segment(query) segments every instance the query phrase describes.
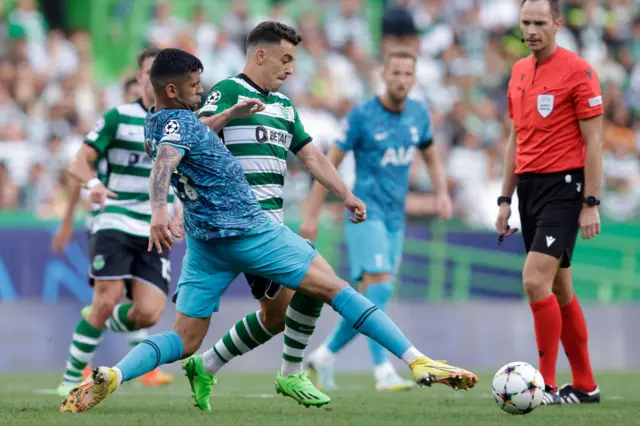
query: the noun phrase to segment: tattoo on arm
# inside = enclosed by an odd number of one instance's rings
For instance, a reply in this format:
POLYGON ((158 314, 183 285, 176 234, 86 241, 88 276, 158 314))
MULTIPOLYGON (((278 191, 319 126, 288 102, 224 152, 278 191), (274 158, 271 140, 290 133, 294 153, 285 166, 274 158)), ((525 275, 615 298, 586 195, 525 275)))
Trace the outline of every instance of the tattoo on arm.
POLYGON ((153 210, 159 207, 166 207, 171 181, 171 177, 174 171, 182 159, 182 154, 174 147, 167 145, 161 145, 157 153, 155 162, 150 177, 150 198, 152 209, 153 210))

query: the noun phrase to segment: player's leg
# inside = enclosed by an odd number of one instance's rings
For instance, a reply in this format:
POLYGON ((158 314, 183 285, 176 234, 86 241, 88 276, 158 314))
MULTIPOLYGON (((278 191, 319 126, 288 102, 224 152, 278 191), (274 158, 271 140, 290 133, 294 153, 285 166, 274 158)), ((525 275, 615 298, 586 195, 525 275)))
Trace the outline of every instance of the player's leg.
POLYGON ((554 279, 553 290, 559 302, 562 316, 562 326, 561 341, 570 364, 573 380, 571 384, 567 384, 561 387, 559 393, 562 402, 570 404, 577 403, 600 403, 600 391, 594 379, 589 356, 587 325, 581 308, 577 298, 573 292, 570 267, 562 267, 554 279))
POLYGON ((337 276, 332 268, 309 243, 286 227, 268 224, 260 232, 237 241, 237 247, 229 251, 229 260, 232 264, 244 267, 251 272, 271 279, 285 286, 305 293, 329 304, 357 330, 375 340, 392 353, 409 364, 417 384, 429 385, 434 382, 441 383, 457 388, 473 387, 477 379, 475 375, 464 370, 431 360, 417 350, 390 319, 365 297, 353 289, 337 276))
MULTIPOLYGON (((368 284, 375 282, 384 283, 384 279, 378 280, 378 278, 390 278, 392 268, 388 254, 392 249, 384 223, 378 220, 369 220, 359 224, 354 224, 349 221, 345 221, 345 240, 349 257, 351 279, 359 284, 361 292, 365 292, 368 284)), ((309 357, 309 367, 316 377, 317 386, 326 390, 333 390, 337 389, 334 378, 335 355, 354 339, 359 333, 342 317, 334 330, 327 338, 309 357)), ((370 291, 380 298, 384 298, 383 292, 377 292, 384 287, 378 287, 370 291)), ((377 354, 381 353, 376 349, 377 354)))
MULTIPOLYGON (((150 336, 132 350, 114 368, 102 367, 94 368, 92 376, 80 386, 72 390, 60 407, 60 411, 80 412, 85 411, 99 403, 116 390, 121 383, 132 380, 149 372, 161 365, 173 362, 193 354, 200 346, 208 330, 211 313, 219 309, 220 298, 237 274, 229 270, 225 262, 221 262, 216 245, 209 241, 199 241, 187 237, 187 252, 183 260, 182 272, 176 292, 176 302, 178 313, 173 331, 150 336)), ((207 371, 194 371, 198 377, 188 377, 194 387, 194 382, 201 383, 214 380, 207 371)))
POLYGON ((57 393, 61 396, 65 396, 69 390, 81 382, 83 370, 91 361, 101 339, 105 324, 113 311, 115 306, 122 297, 124 292, 124 279, 130 277, 130 266, 133 260, 131 254, 127 251, 122 249, 119 233, 114 231, 100 231, 92 236, 90 243, 90 253, 93 254, 90 273, 90 284, 95 287, 91 307, 83 309, 80 320, 76 326, 73 333, 62 383, 57 389, 57 393))
POLYGON ((278 334, 284 330, 285 312, 293 294, 291 290, 285 289, 269 280, 255 275, 245 274, 253 295, 260 303, 260 310, 251 313, 240 320, 209 350, 202 355, 202 361, 206 370, 214 375, 225 365, 233 359, 269 341, 274 335, 278 334))

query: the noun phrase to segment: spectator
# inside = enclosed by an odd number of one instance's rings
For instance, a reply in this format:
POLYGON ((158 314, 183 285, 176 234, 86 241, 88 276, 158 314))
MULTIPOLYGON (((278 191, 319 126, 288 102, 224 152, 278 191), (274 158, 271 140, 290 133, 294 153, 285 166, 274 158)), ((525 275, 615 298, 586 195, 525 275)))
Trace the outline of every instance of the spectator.
POLYGON ((9 211, 15 209, 17 204, 19 190, 17 185, 11 179, 7 165, 5 161, 0 160, 0 211, 9 211))

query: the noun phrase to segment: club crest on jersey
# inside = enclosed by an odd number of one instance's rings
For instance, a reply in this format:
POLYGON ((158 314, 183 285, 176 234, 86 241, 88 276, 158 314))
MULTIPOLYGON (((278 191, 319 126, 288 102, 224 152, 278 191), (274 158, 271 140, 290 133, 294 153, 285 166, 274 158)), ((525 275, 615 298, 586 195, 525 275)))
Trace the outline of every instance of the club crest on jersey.
POLYGON ((554 95, 538 95, 537 100, 537 109, 539 113, 543 118, 547 118, 552 112, 554 108, 554 95))
POLYGON ((179 123, 175 120, 169 120, 171 121, 167 122, 163 129, 164 135, 172 135, 178 133, 180 129, 180 127, 179 123))
POLYGON ((213 104, 217 103, 220 99, 221 97, 221 93, 217 90, 211 93, 206 100, 206 104, 213 104))

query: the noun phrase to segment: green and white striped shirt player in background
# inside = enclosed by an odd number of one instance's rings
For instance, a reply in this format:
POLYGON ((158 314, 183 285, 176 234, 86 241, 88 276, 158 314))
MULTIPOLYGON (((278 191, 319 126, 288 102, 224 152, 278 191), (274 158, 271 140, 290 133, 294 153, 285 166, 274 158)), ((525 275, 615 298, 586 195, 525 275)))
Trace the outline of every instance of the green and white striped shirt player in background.
MULTIPOLYGON (((100 207, 92 212, 90 244, 91 267, 89 273, 94 292, 92 305, 83 309, 81 318, 74 331, 62 383, 56 391, 63 397, 82 381, 82 370, 89 364, 105 330, 127 333, 153 326, 164 310, 170 277, 169 256, 147 251, 150 230, 151 208, 148 191, 149 179, 153 163, 144 151, 144 121, 148 110, 155 100, 149 77, 151 66, 159 50, 149 48, 138 57, 139 70, 137 78, 140 85, 141 99, 117 107, 107 112, 88 135, 69 167, 69 171, 79 183, 72 196, 60 230, 54 241, 54 250, 63 251, 72 233, 73 211, 80 197, 81 187, 87 187, 89 201, 100 207), (96 174, 100 161, 106 161, 106 169, 96 174), (127 296, 134 303, 119 303, 123 295, 127 296)), ((141 379, 143 383, 156 384, 169 383, 173 377, 156 370, 141 379)), ((173 219, 182 224, 182 205, 173 219)))
MULTIPOLYGON (((291 101, 278 90, 286 78, 292 74, 298 44, 302 40, 294 29, 277 22, 268 21, 260 24, 251 31, 247 39, 247 57, 243 73, 220 82, 213 87, 198 114, 201 120, 218 133, 229 150, 240 162, 262 208, 277 222, 284 222, 282 192, 287 169, 286 159, 289 151, 297 156, 312 176, 343 200, 349 195, 349 190, 334 168, 317 147, 312 144, 291 101)), ((303 294, 294 292, 262 278, 245 274, 255 296, 260 302, 260 310, 241 319, 213 348, 201 355, 194 355, 183 363, 192 387, 197 405, 203 410, 210 410, 210 395, 216 372, 233 358, 249 351, 266 342, 275 335, 284 331, 284 347, 281 367, 276 377, 276 391, 294 399, 300 404, 320 406, 330 402, 330 398, 315 388, 302 368, 303 357, 320 314, 323 303, 303 294)))

